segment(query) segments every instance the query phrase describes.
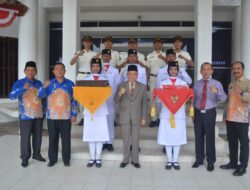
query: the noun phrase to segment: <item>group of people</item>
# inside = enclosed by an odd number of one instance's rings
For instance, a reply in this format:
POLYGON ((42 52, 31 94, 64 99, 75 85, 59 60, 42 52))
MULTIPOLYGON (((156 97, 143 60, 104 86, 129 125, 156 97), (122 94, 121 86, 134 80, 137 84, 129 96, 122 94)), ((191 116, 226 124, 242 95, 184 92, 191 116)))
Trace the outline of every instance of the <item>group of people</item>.
MULTIPOLYGON (((83 116, 83 140, 89 144, 90 158, 86 167, 97 166, 99 169, 102 165, 101 155, 103 149, 114 150, 113 144, 114 136, 114 121, 116 120, 121 129, 123 144, 123 159, 120 165, 123 169, 130 162, 136 168, 140 168, 139 157, 139 141, 140 127, 145 126, 149 115, 147 107, 148 98, 147 91, 149 85, 150 97, 152 97, 154 89, 162 89, 166 86, 189 86, 193 81, 186 71, 186 67, 193 67, 193 62, 189 54, 182 50, 183 40, 179 35, 174 37, 174 47, 164 52, 162 39, 158 37, 153 40, 154 51, 148 55, 146 61, 143 54, 137 52, 137 38, 130 38, 128 42, 128 51, 120 53, 112 50, 112 37, 108 36, 104 38, 104 48, 99 54, 90 50, 94 42, 90 36, 85 36, 82 41, 83 49, 78 51, 71 60, 70 65, 77 64, 79 71, 75 80, 108 80, 112 90, 112 94, 92 115, 87 108, 80 108, 83 116)), ((23 167, 27 167, 31 152, 30 139, 32 135, 33 160, 46 161, 41 155, 42 125, 45 111, 48 124, 49 142, 48 167, 54 166, 58 158, 58 143, 60 134, 62 141, 62 159, 65 166, 70 166, 70 158, 71 148, 70 141, 71 123, 76 121, 78 105, 73 96, 73 89, 74 83, 64 77, 66 71, 64 63, 56 63, 53 70, 54 78, 43 83, 35 78, 37 71, 35 62, 28 61, 24 70, 26 77, 17 81, 8 96, 12 99, 18 98, 20 111, 21 156, 23 167)), ((250 101, 250 82, 244 75, 244 63, 236 61, 232 65, 233 79, 229 86, 228 98, 220 82, 212 78, 213 68, 211 63, 206 62, 201 65, 200 71, 202 79, 194 82, 194 127, 196 160, 191 167, 196 168, 202 165, 206 155, 207 161, 207 171, 213 171, 216 159, 215 138, 216 107, 218 102, 223 102, 227 100, 225 116, 229 146, 230 162, 220 167, 224 169, 235 169, 233 175, 240 176, 246 173, 249 154, 249 143, 248 130, 249 120, 248 105, 250 101), (240 142, 240 163, 238 166, 238 142, 240 142)), ((175 127, 170 123, 173 116, 168 107, 160 100, 156 100, 155 104, 157 112, 156 116, 151 119, 150 126, 159 126, 157 140, 158 144, 165 147, 167 161, 164 169, 169 170, 173 168, 180 171, 179 158, 179 153, 182 145, 187 143, 186 130, 186 118, 185 103, 174 115, 175 127)))

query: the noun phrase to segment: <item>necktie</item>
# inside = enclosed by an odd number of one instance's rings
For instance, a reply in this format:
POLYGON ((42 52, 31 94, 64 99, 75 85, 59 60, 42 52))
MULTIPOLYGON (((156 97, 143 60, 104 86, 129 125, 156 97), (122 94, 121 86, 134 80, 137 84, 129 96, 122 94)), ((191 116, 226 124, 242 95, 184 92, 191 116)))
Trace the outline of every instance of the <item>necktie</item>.
POLYGON ((95 75, 93 76, 94 78, 94 80, 98 80, 99 76, 95 75))
POLYGON ((131 89, 130 87, 130 95, 133 96, 134 95, 135 85, 136 84, 132 83, 130 85, 131 89))
POLYGON ((106 68, 106 72, 108 70, 110 65, 108 64, 106 64, 105 66, 106 68))
POLYGON ((202 97, 200 104, 200 109, 203 110, 205 109, 206 103, 207 89, 207 82, 209 81, 205 80, 203 81, 204 85, 203 83, 202 97))

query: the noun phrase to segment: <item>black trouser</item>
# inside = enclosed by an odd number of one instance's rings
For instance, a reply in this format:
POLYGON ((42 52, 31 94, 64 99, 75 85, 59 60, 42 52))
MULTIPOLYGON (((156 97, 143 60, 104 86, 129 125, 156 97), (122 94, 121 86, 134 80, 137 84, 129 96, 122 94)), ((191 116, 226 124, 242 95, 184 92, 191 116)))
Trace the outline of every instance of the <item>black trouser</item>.
POLYGON ((62 147, 62 157, 64 162, 66 163, 70 161, 71 151, 71 123, 70 119, 68 120, 53 120, 49 119, 47 120, 48 124, 49 142, 49 148, 48 155, 50 162, 57 162, 58 158, 58 150, 59 138, 59 134, 60 132, 62 147))
POLYGON ((207 162, 211 164, 215 163, 216 159, 215 142, 215 130, 216 114, 216 110, 217 109, 214 108, 210 109, 205 111, 207 112, 203 113, 197 109, 195 109, 194 125, 195 139, 195 143, 196 161, 200 163, 202 163, 204 159, 205 155, 204 152, 204 147, 205 147, 204 143, 206 140, 206 150, 207 162))
POLYGON ((229 145, 230 163, 234 165, 238 164, 238 142, 240 142, 240 164, 242 168, 247 168, 248 164, 249 154, 249 139, 248 135, 249 125, 248 123, 244 123, 227 121, 227 136, 229 145))
POLYGON ((31 156, 31 142, 30 144, 31 134, 32 136, 32 143, 33 153, 33 157, 37 157, 40 156, 41 147, 42 135, 42 127, 43 119, 40 118, 38 119, 24 120, 20 120, 20 135, 21 137, 20 142, 21 154, 20 158, 23 160, 28 160, 31 156))

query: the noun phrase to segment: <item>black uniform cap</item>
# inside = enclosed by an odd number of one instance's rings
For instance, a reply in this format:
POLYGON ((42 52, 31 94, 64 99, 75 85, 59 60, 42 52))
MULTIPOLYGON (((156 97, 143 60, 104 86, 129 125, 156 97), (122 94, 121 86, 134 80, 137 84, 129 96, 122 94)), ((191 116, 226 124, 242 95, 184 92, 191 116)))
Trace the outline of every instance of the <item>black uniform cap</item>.
POLYGON ((127 71, 127 72, 131 71, 135 71, 138 72, 138 69, 136 65, 129 65, 127 71))

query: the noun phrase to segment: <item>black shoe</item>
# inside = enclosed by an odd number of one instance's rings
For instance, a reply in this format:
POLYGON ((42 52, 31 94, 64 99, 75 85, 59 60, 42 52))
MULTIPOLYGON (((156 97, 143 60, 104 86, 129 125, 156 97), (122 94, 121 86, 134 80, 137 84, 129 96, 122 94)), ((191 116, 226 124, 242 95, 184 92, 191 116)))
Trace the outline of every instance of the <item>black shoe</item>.
POLYGON ((180 167, 178 162, 174 162, 173 165, 174 169, 176 170, 180 170, 180 167))
POLYGON ((54 166, 56 162, 50 162, 46 165, 49 167, 53 167, 54 166))
POLYGON ((103 144, 102 150, 108 149, 107 148, 107 144, 103 144))
POLYGON ((114 150, 113 145, 111 144, 107 144, 107 149, 109 152, 113 152, 114 150))
POLYGON ((87 167, 91 167, 95 164, 95 160, 91 159, 88 161, 87 167))
POLYGON ((162 150, 162 151, 165 155, 166 152, 165 145, 162 150))
POLYGON ((201 165, 203 165, 203 163, 200 163, 196 161, 195 163, 194 161, 194 165, 193 163, 192 168, 197 168, 201 165))
POLYGON ((212 172, 214 169, 214 164, 210 164, 210 162, 207 166, 207 171, 208 171, 212 172))
POLYGON ((101 159, 97 159, 95 163, 96 163, 96 167, 99 168, 103 167, 102 166, 102 164, 101 159))
POLYGON ((76 125, 80 126, 83 126, 84 120, 82 118, 79 123, 76 125))
POLYGON ((132 166, 133 164, 135 168, 140 168, 141 167, 139 163, 137 163, 131 162, 132 166))
POLYGON ((64 162, 64 166, 67 167, 69 167, 70 166, 70 162, 64 162))
POLYGON ((45 162, 46 162, 46 159, 44 158, 40 155, 36 157, 34 157, 32 158, 38 161, 45 162))
POLYGON ((149 125, 150 128, 151 126, 151 128, 156 126, 157 125, 156 121, 151 121, 149 125))
POLYGON ((241 167, 237 169, 233 174, 235 176, 241 176, 245 174, 246 173, 246 169, 245 168, 241 168, 241 167))
POLYGON ((159 127, 160 121, 160 119, 158 117, 156 121, 156 126, 159 127))
POLYGON ((222 165, 219 167, 222 169, 237 169, 238 165, 237 167, 237 164, 233 164, 229 163, 228 164, 222 165))
POLYGON ((171 162, 167 162, 166 166, 165 167, 166 170, 170 170, 171 169, 173 164, 171 162))
POLYGON ((28 160, 23 160, 21 164, 21 166, 25 168, 26 167, 28 166, 28 160))
POLYGON ((114 121, 114 127, 118 127, 118 125, 116 121, 114 121))
POLYGON ((120 168, 122 168, 126 167, 128 163, 121 162, 123 163, 120 164, 120 168))

